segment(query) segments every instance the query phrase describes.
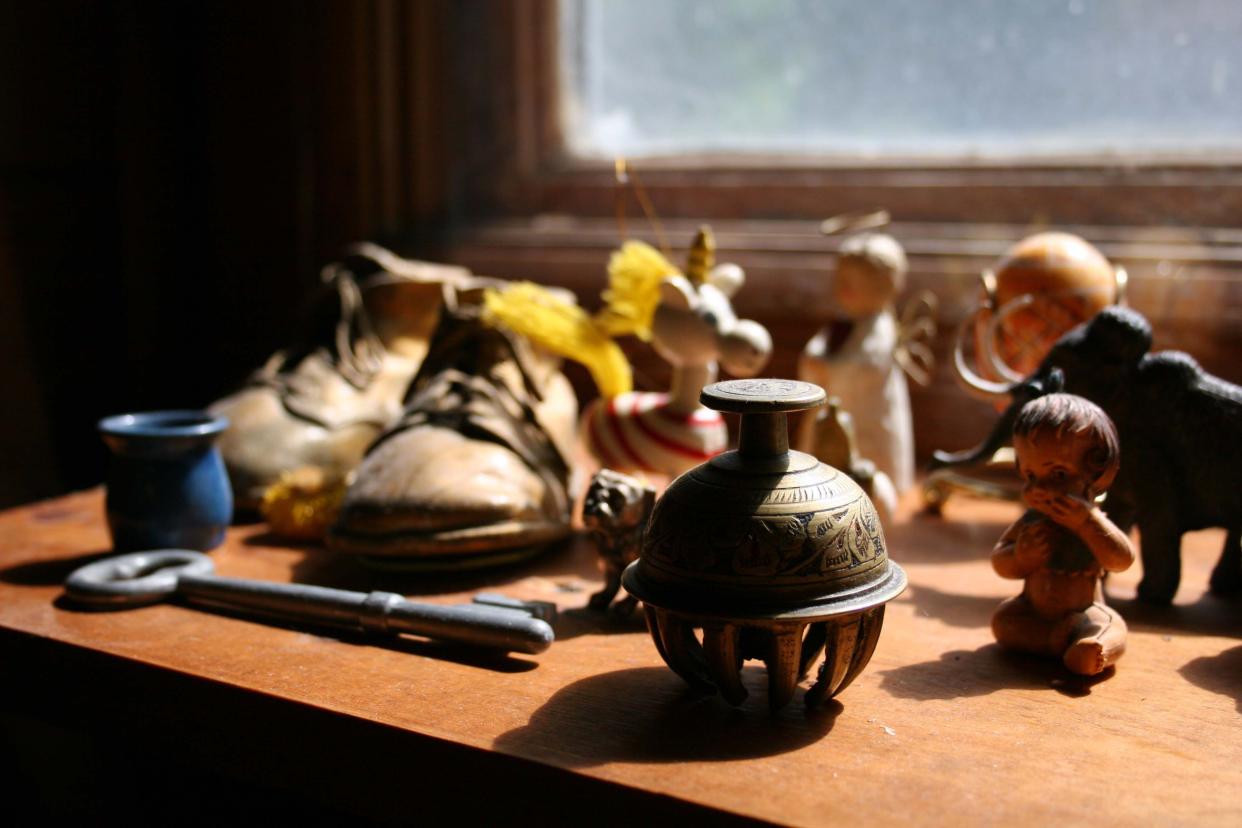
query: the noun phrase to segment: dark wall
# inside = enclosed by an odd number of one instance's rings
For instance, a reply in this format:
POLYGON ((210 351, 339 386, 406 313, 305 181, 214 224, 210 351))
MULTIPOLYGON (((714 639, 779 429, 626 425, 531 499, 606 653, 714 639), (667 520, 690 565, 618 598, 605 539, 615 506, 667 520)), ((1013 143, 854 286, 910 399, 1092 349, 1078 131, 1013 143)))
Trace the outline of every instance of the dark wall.
POLYGON ((354 237, 390 235, 400 210, 368 210, 361 185, 377 173, 362 169, 378 102, 358 93, 384 80, 367 76, 377 31, 418 30, 426 12, 402 6, 391 21, 380 12, 393 4, 273 1, 251 3, 0 1, 0 350, 0 382, 4 402, 0 430, 0 507, 100 481, 105 457, 92 427, 99 416, 129 410, 203 405, 225 393, 292 333, 298 308, 316 284, 319 265, 354 237))

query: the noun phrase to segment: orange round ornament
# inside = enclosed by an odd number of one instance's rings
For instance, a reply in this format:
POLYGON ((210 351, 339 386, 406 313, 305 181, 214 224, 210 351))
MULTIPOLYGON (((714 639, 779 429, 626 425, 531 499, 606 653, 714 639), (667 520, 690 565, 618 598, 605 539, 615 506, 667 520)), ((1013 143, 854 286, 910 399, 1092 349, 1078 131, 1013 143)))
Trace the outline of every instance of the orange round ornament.
POLYGON ((992 380, 1010 380, 1032 373, 1061 335, 1124 297, 1125 271, 1115 267, 1092 245, 1077 235, 1061 232, 1044 232, 1025 238, 1007 251, 993 269, 982 273, 980 305, 973 322, 977 366, 981 375, 992 380))

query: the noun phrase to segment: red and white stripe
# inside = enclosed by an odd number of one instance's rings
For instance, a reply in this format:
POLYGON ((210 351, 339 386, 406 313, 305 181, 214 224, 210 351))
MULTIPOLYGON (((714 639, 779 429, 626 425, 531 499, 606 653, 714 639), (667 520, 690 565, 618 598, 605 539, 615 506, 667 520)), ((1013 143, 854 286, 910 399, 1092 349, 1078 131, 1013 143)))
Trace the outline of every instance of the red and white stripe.
POLYGON ((581 432, 588 450, 604 467, 623 472, 652 472, 676 476, 704 462, 727 449, 728 435, 725 424, 719 413, 703 407, 690 414, 670 411, 668 393, 630 392, 609 400, 598 399, 589 406, 584 414, 581 432))

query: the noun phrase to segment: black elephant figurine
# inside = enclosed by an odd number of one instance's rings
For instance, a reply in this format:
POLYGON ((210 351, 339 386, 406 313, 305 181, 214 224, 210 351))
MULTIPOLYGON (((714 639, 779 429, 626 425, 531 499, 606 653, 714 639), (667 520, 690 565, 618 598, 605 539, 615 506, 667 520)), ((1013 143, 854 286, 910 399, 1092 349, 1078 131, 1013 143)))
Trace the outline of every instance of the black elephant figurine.
POLYGON ((1242 388, 1205 372, 1191 356, 1175 351, 1149 352, 1153 336, 1147 319, 1131 309, 1113 306, 1062 336, 1038 368, 1023 384, 1005 385, 971 375, 964 377, 978 392, 1014 395, 1014 400, 989 437, 974 451, 953 456, 954 461, 978 460, 1008 438, 1017 409, 1030 399, 1033 390, 1056 389, 1056 370, 1063 374, 1063 391, 1087 398, 1105 410, 1117 426, 1121 448, 1121 468, 1104 504, 1104 511, 1124 531, 1139 525, 1143 576, 1137 593, 1142 601, 1169 604, 1177 591, 1181 570, 1180 537, 1189 531, 1212 527, 1226 528, 1225 548, 1210 577, 1211 592, 1228 596, 1242 592, 1242 388))

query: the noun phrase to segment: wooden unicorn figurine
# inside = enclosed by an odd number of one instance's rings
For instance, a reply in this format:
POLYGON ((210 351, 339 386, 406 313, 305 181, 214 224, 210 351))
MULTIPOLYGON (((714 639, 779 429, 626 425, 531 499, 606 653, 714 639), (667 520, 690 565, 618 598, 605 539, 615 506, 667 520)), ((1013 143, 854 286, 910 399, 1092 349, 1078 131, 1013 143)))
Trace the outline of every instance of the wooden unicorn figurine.
POLYGON ((768 331, 756 321, 738 319, 729 300, 744 282, 744 271, 733 263, 714 265, 714 238, 706 225, 696 235, 684 274, 676 271, 660 253, 640 242, 629 242, 613 256, 609 266, 611 290, 604 296, 609 305, 600 316, 605 327, 630 328, 641 336, 646 332, 657 353, 673 366, 670 391, 658 393, 632 391, 596 400, 583 415, 582 432, 586 448, 605 467, 624 472, 653 472, 675 477, 727 449, 728 433, 720 414, 699 404, 701 388, 717 380, 717 360, 734 376, 753 376, 764 367, 773 347, 768 331), (648 325, 613 324, 634 315, 634 296, 644 293, 657 299, 648 325))
POLYGON ((484 320, 520 333, 535 344, 586 365, 602 395, 584 414, 581 430, 586 449, 607 468, 630 473, 652 472, 674 477, 726 449, 728 437, 721 415, 698 404, 700 389, 716 380, 717 360, 735 376, 753 376, 764 366, 773 346, 768 331, 755 321, 738 319, 729 298, 744 284, 744 271, 735 264, 714 265, 714 240, 709 228, 701 227, 693 243, 684 275, 650 244, 629 240, 609 259, 609 288, 603 293, 604 307, 592 316, 553 289, 523 281, 485 292, 484 320), (671 389, 664 393, 633 392, 630 365, 614 338, 629 334, 651 342, 658 354, 673 366, 671 389))

